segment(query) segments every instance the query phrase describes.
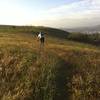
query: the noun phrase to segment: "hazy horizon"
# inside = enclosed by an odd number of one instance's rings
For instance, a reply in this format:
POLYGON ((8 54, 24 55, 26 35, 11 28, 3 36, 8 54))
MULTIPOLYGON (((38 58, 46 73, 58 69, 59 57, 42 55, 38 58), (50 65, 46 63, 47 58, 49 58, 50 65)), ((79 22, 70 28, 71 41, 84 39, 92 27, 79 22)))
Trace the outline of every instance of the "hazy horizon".
POLYGON ((100 0, 61 0, 63 1, 59 0, 0 0, 0 24, 5 25, 27 25, 40 26, 44 26, 60 28, 72 28, 86 26, 91 26, 98 25, 100 22, 100 0))

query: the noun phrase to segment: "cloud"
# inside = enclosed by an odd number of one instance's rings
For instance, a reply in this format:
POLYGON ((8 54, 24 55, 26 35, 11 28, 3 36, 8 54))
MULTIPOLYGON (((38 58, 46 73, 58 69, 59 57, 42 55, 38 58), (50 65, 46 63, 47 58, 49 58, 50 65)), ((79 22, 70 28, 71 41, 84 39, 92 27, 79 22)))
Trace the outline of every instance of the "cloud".
POLYGON ((56 27, 61 27, 59 26, 63 27, 61 26, 66 27, 72 27, 83 26, 88 25, 86 26, 93 24, 99 24, 100 22, 100 0, 82 0, 69 4, 62 5, 54 8, 52 8, 43 12, 42 16, 43 14, 43 17, 41 19, 41 23, 44 23, 46 25, 52 25, 56 27))

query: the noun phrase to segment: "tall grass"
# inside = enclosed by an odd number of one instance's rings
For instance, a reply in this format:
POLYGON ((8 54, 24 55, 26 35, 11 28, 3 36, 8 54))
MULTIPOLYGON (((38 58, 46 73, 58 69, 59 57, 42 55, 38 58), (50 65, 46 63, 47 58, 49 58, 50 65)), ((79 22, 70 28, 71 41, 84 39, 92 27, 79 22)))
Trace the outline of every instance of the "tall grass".
POLYGON ((76 51, 77 50, 73 51, 73 58, 72 56, 68 58, 67 62, 69 65, 69 67, 67 68, 69 68, 71 73, 69 74, 71 75, 70 78, 69 82, 67 84, 69 88, 72 95, 71 99, 72 98, 74 100, 99 100, 100 94, 99 95, 100 89, 100 85, 99 87, 100 81, 100 67, 99 69, 100 64, 100 52, 98 53, 99 52, 94 52, 86 51, 87 52, 82 51, 84 52, 76 51))
POLYGON ((100 53, 99 48, 96 47, 91 45, 87 45, 80 43, 69 41, 61 40, 49 37, 44 47, 44 49, 40 51, 38 42, 32 34, 25 34, 19 33, 21 34, 0 33, 0 99, 3 100, 67 100, 99 100, 100 96, 100 67, 99 69, 100 63, 100 53))
POLYGON ((0 99, 3 100, 15 100, 19 99, 24 100, 53 100, 56 90, 55 92, 55 74, 56 76, 55 70, 56 66, 60 65, 59 60, 56 56, 53 55, 48 53, 44 53, 44 57, 43 55, 40 55, 35 52, 34 52, 31 50, 16 46, 8 46, 10 47, 1 48, 0 51, 0 63, 1 61, 0 68, 0 80, 1 78, 0 85, 0 99))

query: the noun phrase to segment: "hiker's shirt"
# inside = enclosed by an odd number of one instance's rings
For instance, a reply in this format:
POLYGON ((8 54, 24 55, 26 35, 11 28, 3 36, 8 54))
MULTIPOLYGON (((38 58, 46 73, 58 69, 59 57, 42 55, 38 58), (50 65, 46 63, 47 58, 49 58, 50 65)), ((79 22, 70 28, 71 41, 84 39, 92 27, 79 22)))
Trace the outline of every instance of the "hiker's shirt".
POLYGON ((44 38, 44 34, 43 33, 39 33, 38 38, 40 39, 44 38))
POLYGON ((38 37, 40 40, 42 38, 41 34, 39 34, 38 37))

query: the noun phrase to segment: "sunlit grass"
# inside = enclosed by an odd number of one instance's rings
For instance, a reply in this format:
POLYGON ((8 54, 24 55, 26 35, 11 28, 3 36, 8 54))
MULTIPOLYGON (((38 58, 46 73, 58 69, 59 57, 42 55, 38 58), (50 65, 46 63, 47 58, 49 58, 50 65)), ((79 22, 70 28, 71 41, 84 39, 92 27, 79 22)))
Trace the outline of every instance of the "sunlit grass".
POLYGON ((0 33, 0 99, 3 100, 26 100, 62 100, 70 99, 73 100, 85 100, 95 100, 99 98, 100 94, 100 67, 99 69, 100 63, 100 48, 98 47, 87 44, 70 41, 68 41, 61 39, 54 38, 47 36, 46 38, 46 42, 44 46, 43 50, 40 50, 40 46, 36 36, 35 36, 31 34, 21 33, 15 34, 11 33, 0 33))

